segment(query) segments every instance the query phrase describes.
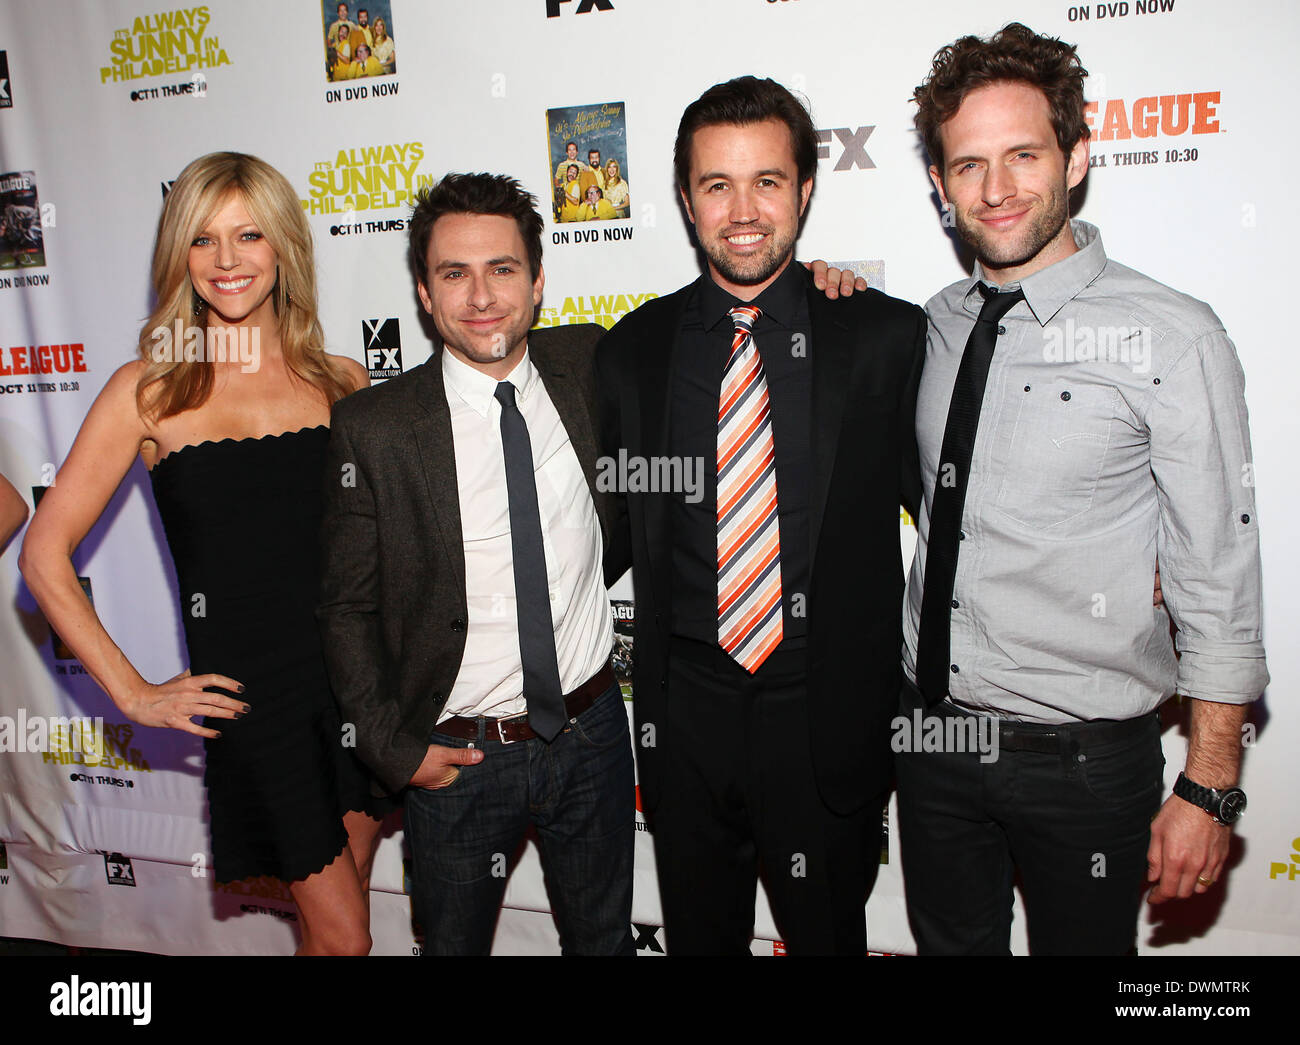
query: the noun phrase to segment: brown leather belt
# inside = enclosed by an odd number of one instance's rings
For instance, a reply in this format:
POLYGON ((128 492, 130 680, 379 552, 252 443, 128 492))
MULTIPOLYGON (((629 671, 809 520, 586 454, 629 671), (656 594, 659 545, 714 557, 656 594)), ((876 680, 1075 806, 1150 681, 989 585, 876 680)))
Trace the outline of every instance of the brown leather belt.
MULTIPOLYGON (((473 718, 454 716, 437 724, 435 732, 460 739, 475 741, 480 740, 480 723, 483 723, 483 740, 512 743, 533 739, 538 735, 528 726, 527 712, 516 715, 497 718, 473 718)), ((568 719, 573 719, 590 708, 601 695, 615 684, 614 674, 608 663, 594 675, 563 698, 568 719)))

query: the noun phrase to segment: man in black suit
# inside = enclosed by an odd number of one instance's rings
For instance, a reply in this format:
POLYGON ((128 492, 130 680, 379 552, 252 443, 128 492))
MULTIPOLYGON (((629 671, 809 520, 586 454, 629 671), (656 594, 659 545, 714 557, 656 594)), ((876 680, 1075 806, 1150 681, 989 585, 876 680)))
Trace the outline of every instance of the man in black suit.
POLYGON ((643 803, 653 831, 668 947, 672 953, 745 953, 750 945, 757 874, 762 872, 778 927, 792 953, 865 953, 864 905, 878 869, 881 809, 890 784, 889 724, 897 705, 903 576, 898 534, 899 504, 915 508, 919 495, 913 425, 915 394, 924 352, 925 320, 922 310, 874 291, 831 302, 792 259, 798 228, 813 187, 818 139, 805 107, 774 81, 745 77, 715 86, 688 107, 679 125, 675 161, 679 190, 707 262, 707 273, 690 286, 641 307, 607 334, 597 352, 603 452, 684 476, 703 461, 704 493, 624 491, 614 501, 605 576, 612 581, 631 565, 637 605, 634 699, 643 803))
POLYGON ((597 494, 592 353, 600 327, 572 326, 529 332, 543 289, 541 221, 531 197, 512 179, 487 175, 450 175, 418 197, 410 228, 410 258, 420 297, 443 341, 443 351, 406 374, 337 402, 332 415, 320 618, 334 691, 356 731, 358 752, 390 790, 408 788, 405 825, 413 856, 415 904, 429 954, 488 953, 509 866, 529 826, 535 826, 562 949, 567 953, 629 954, 634 804, 632 756, 623 701, 609 665, 614 634, 601 569, 605 497, 597 494))

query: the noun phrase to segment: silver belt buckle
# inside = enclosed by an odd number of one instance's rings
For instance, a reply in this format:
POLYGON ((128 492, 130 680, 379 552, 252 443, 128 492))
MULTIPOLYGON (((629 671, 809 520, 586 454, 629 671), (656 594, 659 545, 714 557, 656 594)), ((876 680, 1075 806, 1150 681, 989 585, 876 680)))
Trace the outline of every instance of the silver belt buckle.
POLYGON ((514 743, 518 741, 508 739, 505 735, 501 724, 511 721, 527 717, 527 712, 523 712, 512 716, 499 717, 493 720, 495 724, 499 741, 504 744, 514 743))

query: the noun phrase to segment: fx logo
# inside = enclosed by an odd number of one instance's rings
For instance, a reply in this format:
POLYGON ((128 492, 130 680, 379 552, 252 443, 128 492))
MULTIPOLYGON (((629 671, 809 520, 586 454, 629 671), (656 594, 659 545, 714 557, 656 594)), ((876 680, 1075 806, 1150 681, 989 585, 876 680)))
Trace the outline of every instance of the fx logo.
POLYGON ((855 167, 863 169, 873 169, 877 167, 865 150, 865 142, 875 130, 875 124, 854 129, 849 128, 817 129, 818 140, 823 143, 818 149, 818 159, 826 159, 830 158, 830 145, 832 134, 839 140, 843 150, 833 169, 835 171, 849 170, 855 167))
POLYGON ((136 883, 130 858, 118 853, 103 852, 108 884, 135 887, 136 883))
POLYGON ((0 51, 0 108, 9 108, 13 106, 9 85, 9 74, 6 51, 0 51))
POLYGON ((174 184, 175 179, 160 182, 162 195, 163 199, 167 199, 166 198, 174 184))
MULTIPOLYGON (((578 0, 578 5, 575 13, 586 13, 592 10, 609 11, 613 10, 612 0, 578 0)), ((571 0, 546 0, 547 18, 558 17, 561 13, 561 4, 573 2, 571 0)))
POLYGON ((399 321, 395 318, 363 320, 363 348, 367 370, 372 381, 381 380, 399 376, 403 371, 401 355, 399 321))

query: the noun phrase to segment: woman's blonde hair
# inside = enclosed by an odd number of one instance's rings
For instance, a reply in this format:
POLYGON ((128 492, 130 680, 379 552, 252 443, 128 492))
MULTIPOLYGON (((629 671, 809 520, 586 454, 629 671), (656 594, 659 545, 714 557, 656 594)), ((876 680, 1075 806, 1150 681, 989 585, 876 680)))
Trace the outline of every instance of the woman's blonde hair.
POLYGON ((164 354, 170 358, 158 359, 156 331, 207 326, 208 310, 197 294, 189 277, 189 251, 194 239, 232 193, 237 194, 278 259, 278 277, 272 293, 282 354, 289 372, 316 387, 329 405, 354 390, 341 367, 327 357, 318 315, 312 237, 300 203, 288 181, 266 162, 247 154, 220 151, 193 160, 175 181, 163 205, 153 255, 151 278, 157 304, 141 331, 137 350, 145 365, 135 392, 140 413, 157 421, 204 404, 213 389, 213 369, 210 361, 184 359, 180 350, 164 354))

